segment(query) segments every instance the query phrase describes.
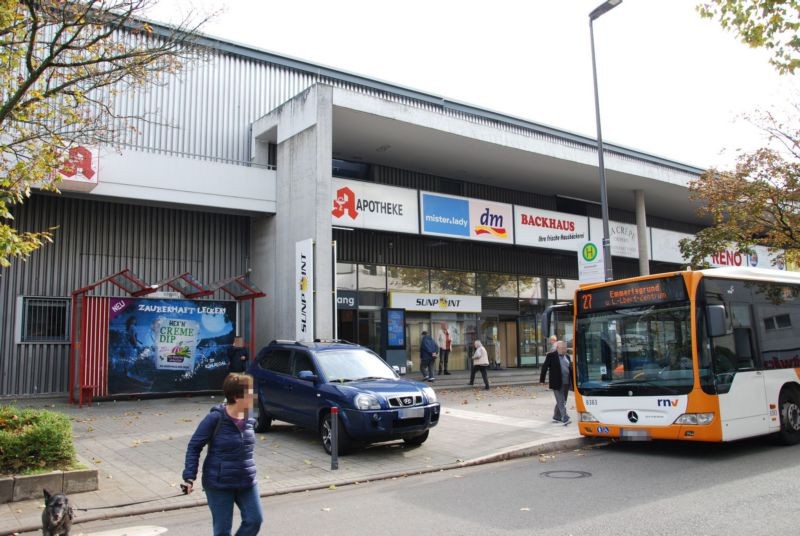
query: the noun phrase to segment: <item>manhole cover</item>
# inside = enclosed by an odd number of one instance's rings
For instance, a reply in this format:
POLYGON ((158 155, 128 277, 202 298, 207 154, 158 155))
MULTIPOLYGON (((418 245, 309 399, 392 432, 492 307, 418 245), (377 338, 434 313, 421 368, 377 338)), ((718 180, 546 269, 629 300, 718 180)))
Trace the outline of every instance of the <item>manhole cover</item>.
POLYGON ((582 471, 575 471, 561 470, 559 471, 548 471, 540 473, 543 477, 562 479, 576 479, 590 477, 592 476, 590 472, 582 471))

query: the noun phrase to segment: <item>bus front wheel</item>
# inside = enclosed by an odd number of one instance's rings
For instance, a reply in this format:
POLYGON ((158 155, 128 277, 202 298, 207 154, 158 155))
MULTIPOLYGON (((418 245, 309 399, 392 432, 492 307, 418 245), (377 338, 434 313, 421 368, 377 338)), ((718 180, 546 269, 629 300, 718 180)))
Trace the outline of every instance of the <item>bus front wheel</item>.
POLYGON ((784 389, 781 393, 779 403, 781 429, 780 430, 780 438, 783 443, 789 445, 793 445, 800 442, 800 396, 796 389, 784 389))

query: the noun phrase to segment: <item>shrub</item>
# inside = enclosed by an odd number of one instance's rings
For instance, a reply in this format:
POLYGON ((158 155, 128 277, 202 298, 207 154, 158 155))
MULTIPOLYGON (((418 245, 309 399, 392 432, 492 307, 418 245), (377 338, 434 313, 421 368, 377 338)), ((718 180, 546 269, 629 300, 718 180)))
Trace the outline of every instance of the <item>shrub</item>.
POLYGON ((66 469, 75 463, 76 459, 70 421, 65 415, 47 410, 27 409, 20 409, 13 406, 0 406, 0 474, 17 474, 35 470, 45 470, 66 469))

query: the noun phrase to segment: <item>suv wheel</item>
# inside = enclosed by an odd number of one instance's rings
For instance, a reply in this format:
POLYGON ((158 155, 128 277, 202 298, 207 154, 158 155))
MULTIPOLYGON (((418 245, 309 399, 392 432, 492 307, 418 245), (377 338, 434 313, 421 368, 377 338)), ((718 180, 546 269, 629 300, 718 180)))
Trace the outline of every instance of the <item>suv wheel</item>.
POLYGON ((419 435, 408 438, 403 439, 406 444, 415 446, 420 445, 426 441, 429 435, 429 431, 427 429, 425 432, 419 435))
MULTIPOLYGON (((326 453, 330 455, 332 450, 332 417, 331 413, 327 413, 323 418, 319 430, 321 443, 326 453)), ((351 441, 342 423, 341 419, 338 419, 338 431, 338 455, 346 454, 351 447, 351 441)))
POLYGON ((260 433, 267 432, 271 428, 272 420, 273 420, 270 414, 265 411, 259 397, 258 406, 258 413, 256 419, 256 424, 254 430, 255 432, 260 433))

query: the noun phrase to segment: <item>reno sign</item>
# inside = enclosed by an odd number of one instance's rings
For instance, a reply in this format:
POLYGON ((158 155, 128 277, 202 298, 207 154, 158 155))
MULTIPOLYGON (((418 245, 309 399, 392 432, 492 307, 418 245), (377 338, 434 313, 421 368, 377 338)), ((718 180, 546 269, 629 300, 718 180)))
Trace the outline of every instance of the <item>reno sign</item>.
POLYGON ((333 194, 331 213, 333 225, 337 226, 391 231, 415 234, 419 233, 418 220, 418 206, 416 190, 405 189, 357 181, 332 178, 333 194))
POLYGON ((729 248, 718 252, 710 256, 706 259, 712 267, 726 267, 730 266, 735 267, 767 268, 771 269, 784 270, 785 266, 782 257, 773 254, 769 252, 768 248, 760 246, 754 246, 752 254, 748 255, 729 248))

